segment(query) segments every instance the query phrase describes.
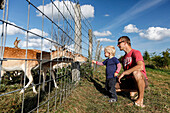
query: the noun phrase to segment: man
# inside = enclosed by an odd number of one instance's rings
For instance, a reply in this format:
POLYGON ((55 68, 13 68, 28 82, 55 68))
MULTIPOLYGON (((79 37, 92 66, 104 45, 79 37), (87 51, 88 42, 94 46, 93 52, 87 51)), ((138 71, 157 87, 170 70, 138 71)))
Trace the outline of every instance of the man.
POLYGON ((120 74, 119 78, 118 79, 119 83, 116 84, 117 91, 126 91, 130 92, 130 96, 134 96, 138 91, 138 99, 133 103, 128 104, 130 105, 134 105, 132 104, 142 107, 146 107, 143 104, 144 93, 144 89, 148 86, 148 79, 146 73, 144 61, 142 56, 140 52, 141 51, 136 50, 131 48, 131 43, 129 37, 125 36, 123 36, 118 39, 118 45, 117 45, 122 52, 122 49, 125 53, 125 54, 122 59, 123 69, 124 67, 124 72, 120 74), (123 78, 125 79, 122 79, 123 78))

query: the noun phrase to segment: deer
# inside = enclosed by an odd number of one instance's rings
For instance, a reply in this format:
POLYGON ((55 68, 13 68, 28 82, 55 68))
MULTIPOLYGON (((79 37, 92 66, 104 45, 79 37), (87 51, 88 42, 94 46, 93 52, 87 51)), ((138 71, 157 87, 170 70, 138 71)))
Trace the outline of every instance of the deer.
POLYGON ((74 61, 82 62, 86 62, 88 59, 88 58, 83 56, 83 55, 76 53, 74 55, 74 61))
MULTIPOLYGON (((4 52, 4 57, 3 55, 4 61, 2 61, 1 76, 2 77, 6 71, 23 71, 26 75, 29 80, 29 81, 25 87, 20 91, 20 94, 22 94, 27 87, 32 83, 33 85, 33 77, 31 73, 32 68, 33 69, 37 69, 35 68, 40 65, 40 63, 41 51, 33 49, 34 50, 28 49, 27 52, 27 58, 25 57, 26 53, 26 49, 14 48, 9 47, 5 47, 4 52), (28 60, 25 60, 26 59, 28 60)), ((42 83, 44 84, 46 76, 46 73, 49 68, 50 67, 44 64, 44 63, 49 61, 51 57, 51 53, 49 52, 42 51, 42 65, 43 79, 44 82, 42 83)), ((60 52, 58 51, 53 51, 52 54, 54 58, 55 56, 53 55, 56 55, 56 52, 60 54, 60 52)), ((53 74, 52 75, 54 82, 56 88, 58 88, 56 82, 55 83, 55 78, 53 74)), ((37 93, 37 92, 34 85, 33 86, 33 91, 36 95, 37 93)), ((43 84, 43 89, 44 89, 44 85, 43 84)))
MULTIPOLYGON (((14 42, 14 48, 18 48, 18 43, 19 45, 20 39, 19 41, 17 36, 16 39, 14 42)), ((14 76, 18 75, 20 73, 18 71, 14 71, 14 76)), ((10 75, 9 74, 8 72, 7 74, 8 76, 11 81, 12 81, 12 79, 10 75)))
POLYGON ((42 89, 45 90, 44 86, 45 88, 46 73, 50 68, 50 64, 52 69, 51 73, 52 71, 51 75, 52 73, 52 75, 55 87, 58 88, 58 87, 55 80, 54 71, 55 68, 59 66, 58 65, 62 64, 63 63, 69 64, 67 63, 73 61, 73 56, 71 52, 70 53, 67 49, 66 50, 64 46, 62 47, 56 47, 55 45, 56 49, 57 50, 50 50, 52 51, 51 53, 51 57, 52 61, 50 61, 42 63, 43 77, 43 85, 42 89))
MULTIPOLYGON (((2 61, 1 77, 3 76, 4 72, 9 71, 23 71, 26 75, 29 80, 29 81, 20 92, 21 95, 27 87, 32 83, 33 84, 33 75, 32 77, 31 70, 34 69, 35 69, 40 66, 40 58, 41 52, 40 50, 30 49, 27 50, 27 58, 25 58, 26 51, 25 49, 15 48, 5 47, 4 52, 4 59, 6 59, 8 60, 2 61), (11 58, 11 60, 7 59, 7 58, 11 58), (25 60, 26 59, 28 60, 25 60)), ((87 58, 81 55, 78 55, 78 54, 74 56, 73 54, 66 49, 62 47, 61 47, 57 50, 50 52, 48 52, 42 51, 42 65, 43 81, 43 85, 42 89, 45 90, 44 86, 45 88, 46 73, 50 68, 50 59, 54 59, 52 61, 52 67, 59 64, 64 63, 72 62, 74 60, 71 60, 76 58, 78 61, 83 58, 84 60, 82 61, 87 61, 87 58), (65 61, 61 61, 62 57, 66 57, 65 61), (60 59, 60 61, 56 61, 56 59, 60 59)), ((58 88, 58 87, 55 80, 54 72, 52 69, 52 75, 55 87, 58 88)), ((33 92, 37 94, 37 92, 35 88, 35 85, 34 84, 33 87, 33 92)))
MULTIPOLYGON (((2 64, 1 71, 1 78, 5 72, 8 71, 23 71, 26 75, 29 80, 29 81, 25 87, 24 85, 24 87, 20 92, 21 95, 27 87, 32 83, 33 83, 33 77, 31 73, 31 69, 32 69, 39 63, 37 59, 37 52, 28 49, 27 52, 27 58, 25 57, 26 55, 26 50, 24 49, 15 48, 5 47, 4 51, 4 55, 3 57, 4 59, 1 64, 2 64), (31 60, 25 60, 25 58, 28 59, 33 59, 31 60)), ((33 85, 33 92, 37 94, 37 92, 35 88, 35 85, 33 85)))
POLYGON ((13 48, 18 48, 18 43, 19 45, 20 39, 19 41, 17 36, 15 42, 14 40, 14 45, 15 47, 13 48))
POLYGON ((54 51, 55 50, 50 50, 52 51, 51 58, 53 60, 46 62, 42 63, 43 77, 43 85, 42 89, 45 90, 44 87, 45 87, 46 73, 50 68, 50 64, 52 68, 53 68, 51 72, 53 79, 55 87, 58 88, 57 84, 56 83, 54 74, 54 70, 57 66, 58 69, 59 66, 63 67, 63 65, 68 66, 69 64, 70 63, 74 61, 74 62, 78 61, 79 62, 86 62, 88 59, 82 55, 80 54, 74 54, 64 47, 66 46, 59 47, 55 46, 56 50, 54 51))

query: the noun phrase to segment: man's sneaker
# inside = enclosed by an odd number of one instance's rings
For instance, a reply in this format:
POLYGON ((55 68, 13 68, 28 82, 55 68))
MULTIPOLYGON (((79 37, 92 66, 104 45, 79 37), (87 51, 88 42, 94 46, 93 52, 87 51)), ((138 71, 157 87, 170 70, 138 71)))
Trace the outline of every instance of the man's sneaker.
POLYGON ((109 100, 110 103, 118 101, 116 99, 112 98, 109 100))

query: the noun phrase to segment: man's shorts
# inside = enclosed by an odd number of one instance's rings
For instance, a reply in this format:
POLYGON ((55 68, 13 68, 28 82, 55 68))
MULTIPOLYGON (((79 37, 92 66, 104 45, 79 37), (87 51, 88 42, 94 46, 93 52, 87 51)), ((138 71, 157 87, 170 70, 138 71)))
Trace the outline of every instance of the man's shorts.
MULTIPOLYGON (((132 76, 130 75, 126 76, 128 77, 124 77, 121 79, 121 83, 117 82, 116 87, 116 89, 128 89, 137 90, 138 89, 136 80, 135 79, 133 76, 133 74, 132 76)), ((144 77, 145 87, 146 89, 148 86, 148 79, 147 81, 146 77, 144 77)))

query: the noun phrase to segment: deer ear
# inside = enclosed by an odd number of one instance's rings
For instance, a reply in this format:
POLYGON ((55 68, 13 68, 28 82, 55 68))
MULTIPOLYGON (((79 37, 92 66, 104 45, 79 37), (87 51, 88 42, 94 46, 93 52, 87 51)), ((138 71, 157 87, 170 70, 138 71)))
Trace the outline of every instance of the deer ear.
POLYGON ((54 46, 57 51, 58 47, 58 46, 54 45, 54 46))
POLYGON ((63 49, 61 50, 65 50, 66 49, 64 44, 61 48, 63 49))

